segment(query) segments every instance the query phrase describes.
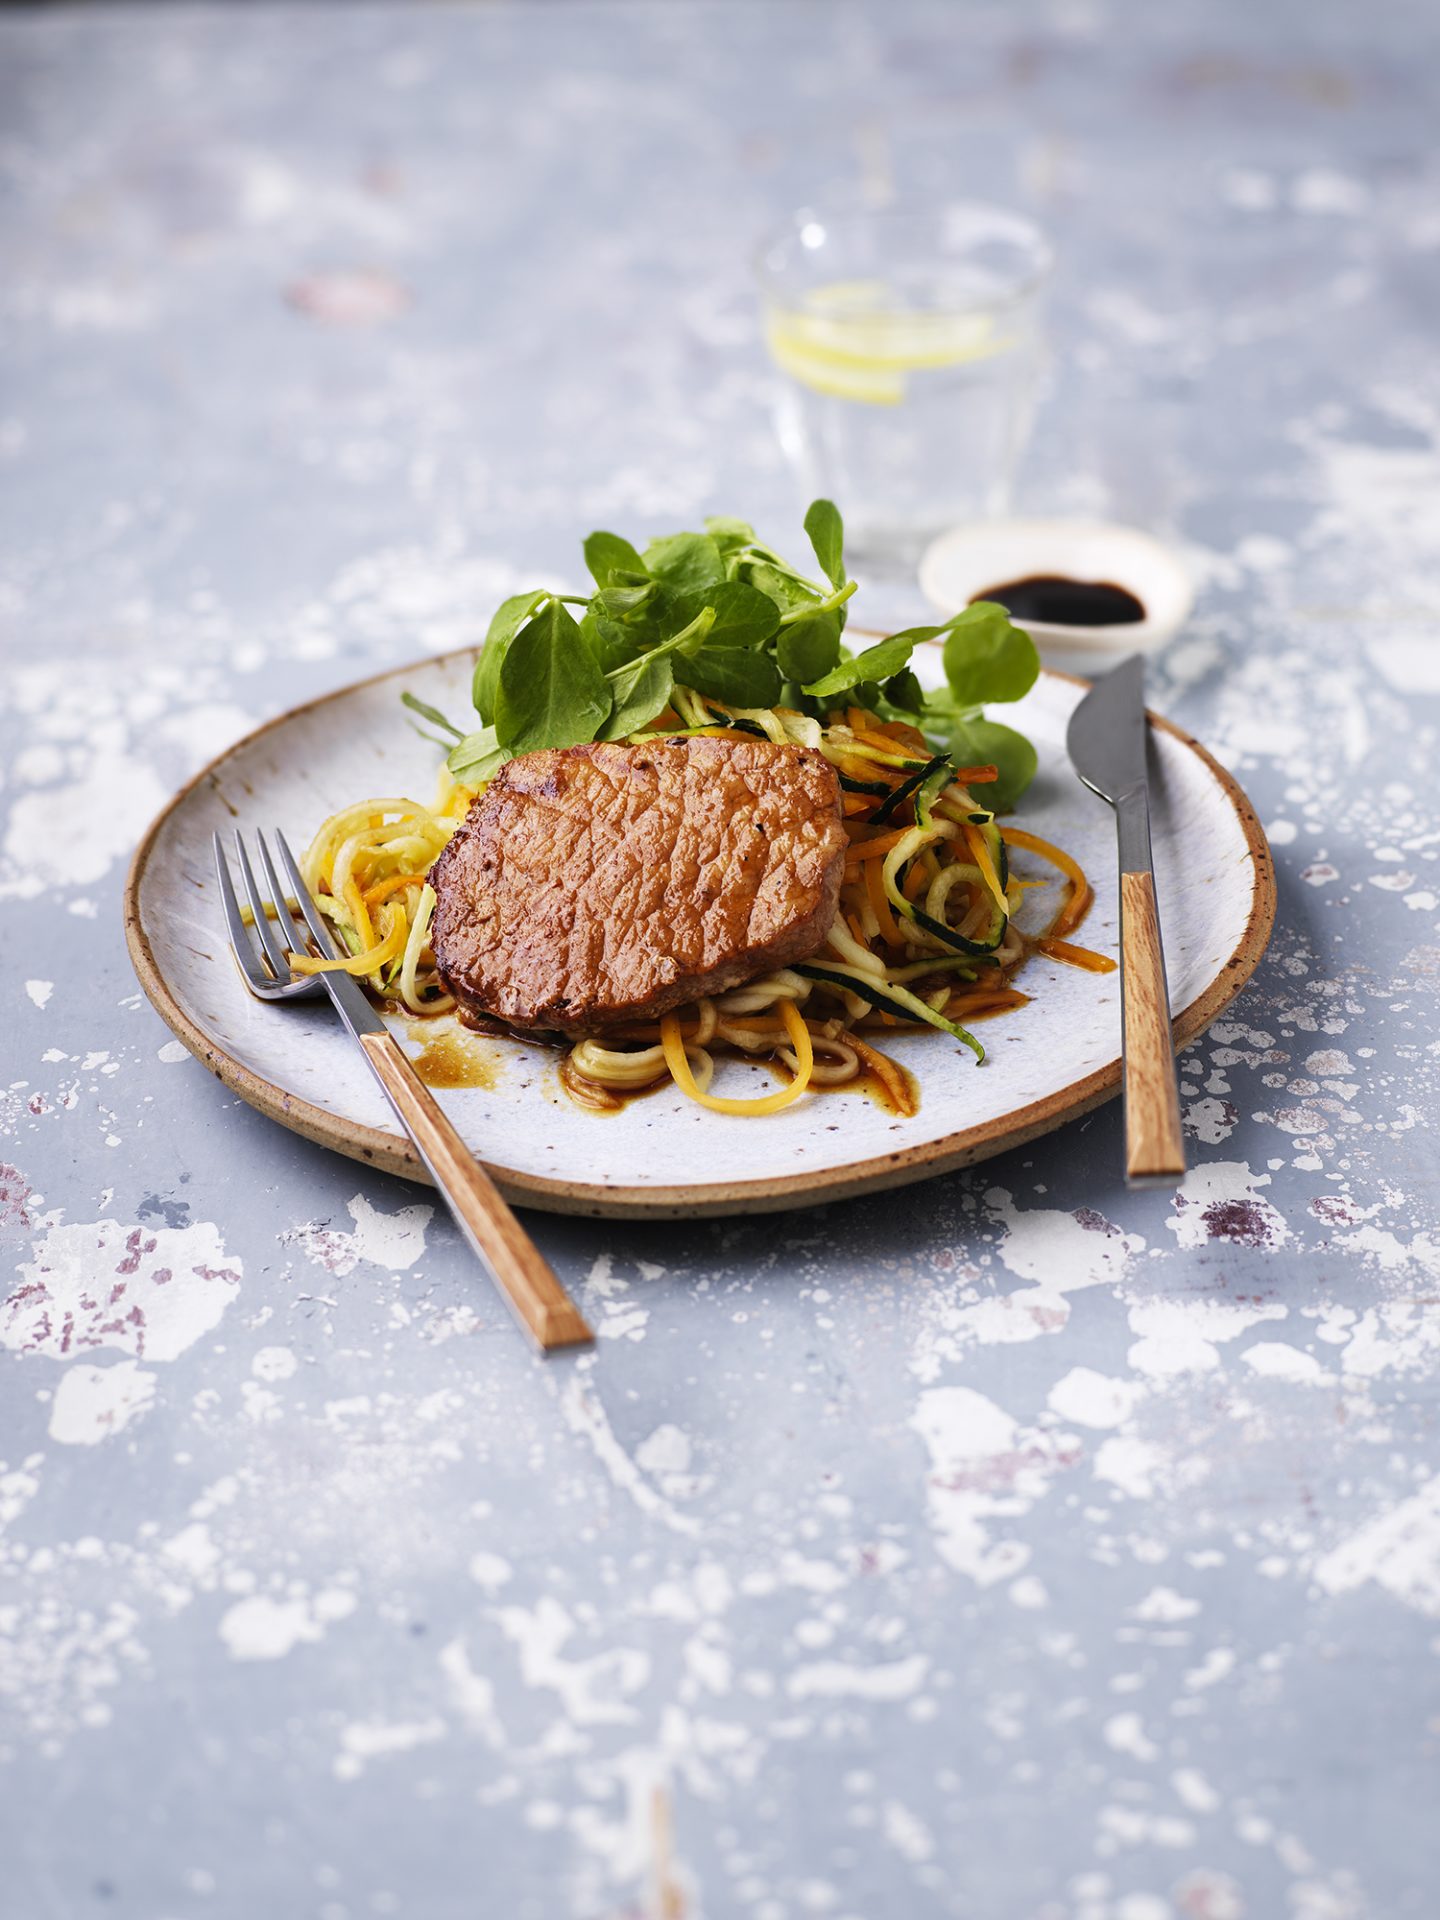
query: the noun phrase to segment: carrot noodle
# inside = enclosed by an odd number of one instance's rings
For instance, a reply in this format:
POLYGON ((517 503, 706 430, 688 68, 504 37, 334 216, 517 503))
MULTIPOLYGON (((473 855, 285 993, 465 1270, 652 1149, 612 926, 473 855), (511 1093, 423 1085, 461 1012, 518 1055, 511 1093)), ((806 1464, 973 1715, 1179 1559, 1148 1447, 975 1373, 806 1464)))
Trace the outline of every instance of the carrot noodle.
POLYGON ((860 862, 882 856, 901 840, 910 828, 906 827, 861 841, 852 842, 845 856, 847 864, 860 862))
POLYGON ((1117 962, 1111 957, 1072 944, 1052 936, 1048 936, 1036 941, 1037 949, 1051 957, 1083 970, 1095 973, 1108 973, 1116 970, 1117 962))
POLYGON ((350 958, 323 959, 302 954, 291 953, 291 966, 297 972, 313 975, 340 970, 354 976, 377 976, 382 967, 403 954, 408 928, 404 913, 402 909, 391 913, 391 924, 385 936, 377 943, 350 958))
POLYGON ((364 889, 361 896, 367 908, 380 903, 396 892, 412 887, 423 887, 426 883, 426 873, 404 873, 390 877, 364 889))
POLYGON ((1083 871, 1074 858, 1047 840, 1017 828, 1003 827, 1001 833, 1006 845, 1037 853, 1063 872, 1071 882, 1071 892, 1049 930, 1050 937, 1060 937, 1072 930, 1083 918, 1093 899, 1093 892, 1083 871))
MULTIPOLYGON (((828 1088, 866 1085, 903 1119, 918 1111, 913 1080, 861 1033, 915 1035, 930 1031, 921 1015, 952 1023, 1007 1015, 1031 1003, 1013 977, 1034 952, 1095 973, 1112 971, 1113 960, 1067 941, 1094 898, 1082 867, 1063 849, 1019 827, 1000 826, 1005 847, 1040 856, 1068 882, 1063 903, 1043 935, 1022 934, 1011 917, 1031 888, 1055 882, 1012 874, 1002 883, 986 803, 965 790, 999 778, 992 764, 952 769, 939 792, 927 780, 924 818, 916 814, 916 795, 893 796, 932 763, 933 748, 917 728, 856 707, 818 719, 783 708, 737 710, 677 685, 670 705, 638 740, 676 735, 796 744, 819 752, 858 789, 842 791, 841 811, 846 837, 839 906, 816 959, 750 980, 731 990, 591 1038, 568 1041, 558 1075, 566 1096, 592 1112, 614 1112, 632 1095, 669 1083, 706 1109, 734 1116, 774 1115, 828 1088), (769 1065, 789 1077, 777 1091, 749 1100, 711 1092, 718 1059, 727 1056, 769 1065)), ((438 971, 430 933, 437 898, 428 878, 435 861, 485 786, 461 786, 442 768, 432 806, 403 798, 365 798, 324 821, 301 862, 303 876, 332 935, 339 957, 294 953, 291 964, 301 973, 343 971, 362 980, 375 997, 414 1016, 449 1012, 456 1002, 438 971)))
POLYGON ((973 825, 967 823, 963 829, 965 841, 991 895, 1002 911, 1008 916, 1008 902, 983 837, 973 825))
POLYGON ((872 862, 864 869, 869 901, 873 909, 880 937, 889 945, 899 947, 903 942, 903 937, 885 896, 882 871, 872 862))

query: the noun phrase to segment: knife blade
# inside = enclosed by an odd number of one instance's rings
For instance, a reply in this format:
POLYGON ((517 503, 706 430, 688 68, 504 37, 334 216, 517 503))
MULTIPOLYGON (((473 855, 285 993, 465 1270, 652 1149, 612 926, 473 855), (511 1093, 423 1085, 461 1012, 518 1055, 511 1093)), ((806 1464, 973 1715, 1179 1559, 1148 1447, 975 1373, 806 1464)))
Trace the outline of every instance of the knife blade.
POLYGON ((1112 807, 1116 815, 1120 876, 1122 1068, 1125 1108, 1127 1178, 1132 1185, 1174 1184, 1186 1169, 1163 946, 1154 878, 1149 809, 1148 723, 1144 705, 1144 657, 1137 652, 1095 683, 1073 712, 1067 732, 1067 749, 1079 779, 1112 807))

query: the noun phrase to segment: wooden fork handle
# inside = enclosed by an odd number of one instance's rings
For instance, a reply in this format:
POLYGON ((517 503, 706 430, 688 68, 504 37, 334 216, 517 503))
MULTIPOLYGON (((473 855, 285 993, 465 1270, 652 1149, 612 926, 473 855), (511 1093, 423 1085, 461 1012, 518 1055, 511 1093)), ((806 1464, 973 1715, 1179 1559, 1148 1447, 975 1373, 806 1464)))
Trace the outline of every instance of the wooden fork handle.
POLYGON ((371 1066, 461 1230, 503 1294, 514 1315, 543 1351, 592 1342, 593 1334, 553 1272, 455 1128, 418 1076, 392 1033, 365 1032, 358 1036, 371 1066))
POLYGON ((1176 1181, 1184 1175, 1185 1163, 1169 1003, 1153 876, 1149 870, 1121 873, 1121 965, 1124 1093, 1127 1175, 1132 1182, 1176 1181))

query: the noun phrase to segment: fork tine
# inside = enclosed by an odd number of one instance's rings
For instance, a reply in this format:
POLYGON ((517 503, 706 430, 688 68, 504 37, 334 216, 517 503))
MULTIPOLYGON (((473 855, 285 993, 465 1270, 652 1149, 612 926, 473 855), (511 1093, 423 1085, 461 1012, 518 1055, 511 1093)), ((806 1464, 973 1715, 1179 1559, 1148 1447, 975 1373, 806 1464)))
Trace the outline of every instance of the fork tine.
POLYGON ((212 836, 217 879, 231 945, 236 960, 251 988, 261 992, 273 988, 276 983, 259 963, 243 918, 219 834, 215 832, 212 836))
POLYGON ((290 951, 301 951, 296 942, 298 933, 288 891, 280 882, 264 833, 256 831, 257 850, 266 886, 270 889, 270 896, 277 905, 281 922, 289 936, 290 951))
MULTIPOLYGON (((237 828, 234 835, 236 854, 254 919, 256 936, 277 982, 283 983, 291 977, 291 971, 284 947, 271 925, 265 909, 265 897, 257 883, 245 846, 243 836, 237 828)), ((276 889, 270 896, 279 911, 283 911, 283 898, 276 889)))
POLYGON ((277 827, 274 834, 282 868, 292 893, 317 947, 324 958, 338 957, 330 931, 311 896, 295 859, 282 832, 277 827))

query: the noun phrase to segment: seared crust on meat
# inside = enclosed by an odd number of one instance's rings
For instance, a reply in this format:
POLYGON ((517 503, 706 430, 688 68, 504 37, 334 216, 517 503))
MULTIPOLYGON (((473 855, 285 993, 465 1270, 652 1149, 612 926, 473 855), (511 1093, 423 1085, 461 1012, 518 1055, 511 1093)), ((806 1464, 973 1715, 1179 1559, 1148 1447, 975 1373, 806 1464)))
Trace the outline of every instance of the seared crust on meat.
POLYGON ((838 779, 823 755, 802 746, 699 737, 634 746, 604 743, 530 753, 504 765, 458 829, 429 874, 437 899, 431 934, 439 972, 463 1009, 512 1026, 583 1036, 649 1018, 811 955, 823 944, 836 910, 846 844, 838 779))

